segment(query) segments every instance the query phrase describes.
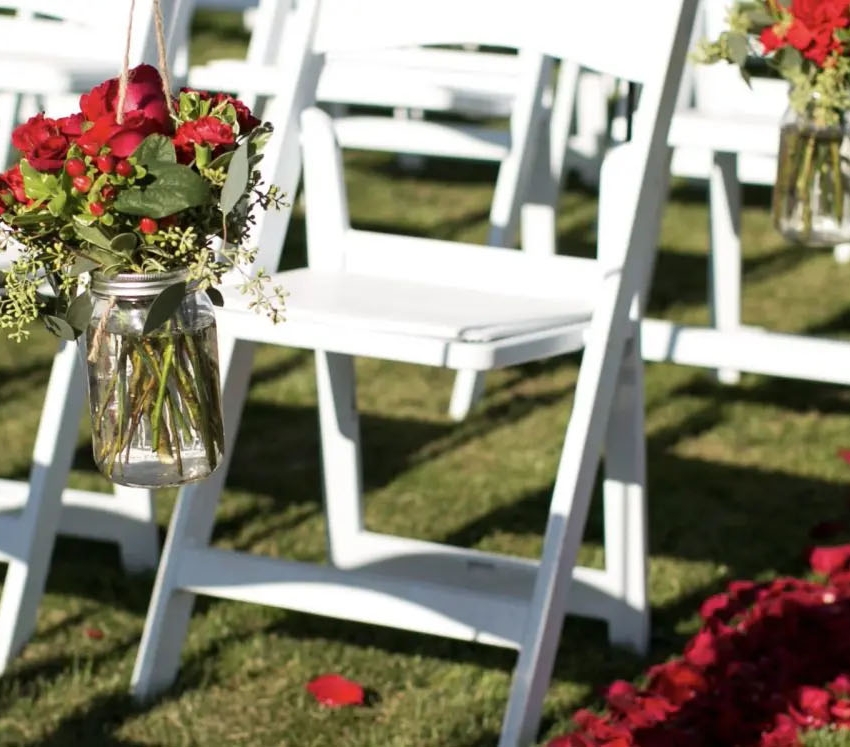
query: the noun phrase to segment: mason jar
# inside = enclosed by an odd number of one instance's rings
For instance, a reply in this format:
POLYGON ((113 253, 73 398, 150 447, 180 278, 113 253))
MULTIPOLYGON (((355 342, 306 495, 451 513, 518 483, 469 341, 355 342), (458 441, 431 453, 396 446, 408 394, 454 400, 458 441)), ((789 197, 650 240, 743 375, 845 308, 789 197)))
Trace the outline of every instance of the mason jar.
POLYGON ((221 461, 224 443, 214 308, 208 296, 186 280, 185 271, 156 274, 120 274, 109 277, 94 273, 91 281, 92 313, 85 337, 94 460, 102 473, 112 481, 123 485, 152 488, 181 485, 206 478, 221 461))
POLYGON ((796 243, 814 247, 830 246, 850 241, 850 142, 847 116, 845 112, 818 107, 814 99, 802 112, 790 106, 781 122, 777 175, 773 193, 773 215, 775 227, 786 238, 796 243))

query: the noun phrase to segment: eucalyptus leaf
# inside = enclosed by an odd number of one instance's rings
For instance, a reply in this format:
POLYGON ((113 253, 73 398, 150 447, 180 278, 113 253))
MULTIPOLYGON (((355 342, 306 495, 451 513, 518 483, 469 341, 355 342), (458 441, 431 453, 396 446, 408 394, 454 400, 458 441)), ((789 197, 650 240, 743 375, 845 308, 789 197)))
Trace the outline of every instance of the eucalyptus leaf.
POLYGON ((215 158, 208 164, 207 168, 212 169, 226 168, 230 163, 233 157, 235 151, 228 151, 215 158))
POLYGON ((149 174, 154 177, 152 182, 142 187, 136 187, 122 191, 112 205, 117 211, 132 215, 145 216, 157 219, 165 217, 189 208, 200 206, 209 203, 211 194, 208 182, 197 173, 187 166, 162 162, 149 163, 149 174))
POLYGON ((727 36, 727 44, 730 59, 738 66, 742 66, 745 64, 749 51, 747 36, 741 33, 731 32, 727 36))
POLYGON ((222 212, 225 216, 229 214, 242 197, 247 187, 249 175, 248 152, 249 145, 247 141, 240 145, 234 153, 228 169, 227 176, 221 192, 220 204, 222 212))
POLYGON ((747 10, 746 15, 753 26, 762 27, 772 26, 776 21, 774 17, 763 8, 759 7, 754 7, 747 10))
POLYGON ((76 233, 79 238, 92 244, 100 248, 109 250, 111 246, 110 240, 100 229, 95 226, 88 226, 77 223, 74 227, 76 233))
POLYGON ((186 293, 187 283, 179 282, 169 286, 159 293, 150 306, 143 328, 143 334, 150 334, 171 318, 179 307, 186 293))
POLYGON ((76 258, 73 264, 67 273, 72 276, 77 276, 83 273, 91 271, 101 266, 101 262, 85 256, 81 256, 76 258))
POLYGON ((48 331, 64 340, 73 341, 78 337, 78 333, 73 328, 73 327, 60 317, 52 315, 44 315, 42 319, 48 331))
POLYGON ((69 305, 65 315, 65 321, 79 334, 83 332, 89 324, 91 318, 93 307, 92 302, 88 293, 83 293, 75 298, 69 305))
POLYGON ((206 288, 206 293, 213 305, 217 307, 224 307, 224 299, 221 293, 218 289, 213 287, 206 288))
POLYGON ((110 248, 117 253, 124 254, 129 254, 137 248, 138 244, 138 237, 133 232, 127 232, 116 235, 111 241, 110 248))
POLYGON ((171 163, 176 163, 176 153, 172 140, 166 136, 161 134, 151 134, 146 137, 134 151, 133 156, 142 164, 147 167, 151 164, 158 162, 171 163))

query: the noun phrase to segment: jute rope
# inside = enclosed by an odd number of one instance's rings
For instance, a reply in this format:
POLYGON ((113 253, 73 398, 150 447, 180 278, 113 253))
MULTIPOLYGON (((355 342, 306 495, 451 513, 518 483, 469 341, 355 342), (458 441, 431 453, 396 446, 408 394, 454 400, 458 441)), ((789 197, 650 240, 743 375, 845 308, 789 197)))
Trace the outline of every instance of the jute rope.
MULTIPOLYGON (((162 89, 169 111, 171 111, 171 81, 167 58, 164 23, 161 5, 161 0, 153 0, 153 6, 154 22, 158 56, 158 65, 162 83, 162 89)), ((124 111, 130 75, 130 57, 133 23, 136 0, 131 0, 122 70, 119 79, 118 98, 116 108, 116 119, 119 124, 123 124, 124 116, 124 111)))

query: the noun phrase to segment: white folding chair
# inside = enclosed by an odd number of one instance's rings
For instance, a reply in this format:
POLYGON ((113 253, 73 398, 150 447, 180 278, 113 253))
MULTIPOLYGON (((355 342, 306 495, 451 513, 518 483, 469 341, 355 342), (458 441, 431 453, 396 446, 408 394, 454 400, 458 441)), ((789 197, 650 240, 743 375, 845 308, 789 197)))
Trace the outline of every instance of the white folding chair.
MULTIPOLYGON (((32 467, 27 481, 0 479, 0 561, 9 564, 0 599, 0 673, 4 670, 31 636, 48 569, 55 534, 59 533, 118 543, 124 568, 133 571, 155 568, 160 550, 151 491, 115 486, 114 495, 66 488, 85 399, 85 373, 75 344, 62 343, 54 359, 35 442, 32 467)), ((22 17, 0 16, 0 31, 9 41, 0 52, 0 68, 7 71, 0 82, 0 90, 56 95, 79 91, 115 75, 124 51, 102 43, 115 55, 110 59, 104 51, 98 61, 73 57, 65 50, 74 49, 97 54, 97 38, 76 38, 73 47, 66 44, 69 30, 79 28, 100 0, 81 2, 66 0, 28 0, 17 5, 28 13, 22 17), (57 20, 34 17, 35 12, 66 19, 57 20), (46 45, 42 32, 57 43, 46 45), (45 49, 59 50, 53 59, 45 49)), ((136 35, 133 42, 133 63, 156 60, 152 15, 145 14, 145 3, 137 1, 136 35)), ((174 42, 170 52, 177 55, 177 37, 187 29, 189 0, 172 0, 164 5, 165 19, 174 42)), ((113 18, 118 5, 126 11, 129 4, 103 0, 103 10, 113 18)), ((117 38, 114 25, 105 39, 117 38)), ((12 257, 3 254, 0 261, 8 263, 12 257)), ((10 141, 0 133, 0 143, 10 141)), ((0 5, 9 6, 8 0, 0 0, 0 5)), ((126 17, 119 27, 126 28, 126 17)))
MULTIPOLYGON (((487 244, 499 246, 516 246, 521 204, 526 198, 533 156, 553 106, 570 105, 580 84, 587 88, 589 76, 582 80, 576 65, 567 62, 559 77, 557 93, 552 94, 553 59, 527 50, 514 53, 483 51, 475 44, 456 49, 413 46, 388 50, 329 50, 318 84, 317 100, 330 107, 336 117, 338 138, 345 148, 395 152, 409 156, 435 156, 498 163, 490 214, 487 244), (393 114, 348 114, 348 105, 368 105, 393 114), (425 114, 458 114, 467 121, 435 121, 423 118, 425 114), (508 129, 474 122, 503 117, 509 120, 508 129)), ((260 0, 246 61, 219 60, 189 70, 192 86, 237 90, 252 103, 263 94, 278 89, 280 76, 294 73, 273 65, 291 1, 260 0)), ((483 377, 475 372, 459 372, 449 407, 452 416, 462 420, 483 389, 483 377)), ((593 138, 583 137, 564 141, 553 155, 562 170, 569 153, 573 163, 587 170, 591 151, 599 151, 593 138)), ((587 107, 578 113, 586 119, 595 114, 595 108, 587 107)))
MULTIPOLYGON (((330 117, 314 108, 302 114, 309 267, 274 276, 291 291, 287 322, 277 326, 249 314, 236 291, 229 292, 219 318, 228 454, 232 453, 257 341, 316 350, 316 356, 330 567, 215 549, 210 544, 217 503, 226 478, 226 464, 206 482, 182 489, 173 514, 132 679, 135 696, 148 698, 173 682, 196 593, 218 596, 517 648, 519 657, 500 744, 504 747, 529 744, 535 736, 565 612, 570 611, 607 620, 611 640, 645 650, 648 640, 642 372, 637 335, 638 300, 648 279, 669 172, 667 136, 696 0, 658 0, 655 20, 640 36, 632 33, 644 10, 630 0, 589 4, 576 0, 530 0, 522 5, 478 0, 444 0, 401 4, 391 0, 299 0, 286 42, 289 69, 306 69, 317 80, 326 49, 469 42, 536 50, 642 83, 642 98, 632 141, 607 155, 601 180, 616 186, 601 207, 598 259, 537 255, 507 249, 354 230, 349 226, 339 150, 330 117), (539 563, 367 531, 362 516, 358 422, 354 393, 353 356, 369 356, 458 369, 486 370, 580 350, 584 352, 539 563), (602 446, 605 450, 605 571, 575 567, 602 446), (356 14, 359 33, 350 34, 356 14)), ((292 81, 278 99, 277 132, 267 175, 286 188, 297 182, 299 162, 293 144, 300 112, 316 90, 308 81, 292 81)), ((276 244, 282 219, 270 213, 258 226, 258 245, 276 244)))

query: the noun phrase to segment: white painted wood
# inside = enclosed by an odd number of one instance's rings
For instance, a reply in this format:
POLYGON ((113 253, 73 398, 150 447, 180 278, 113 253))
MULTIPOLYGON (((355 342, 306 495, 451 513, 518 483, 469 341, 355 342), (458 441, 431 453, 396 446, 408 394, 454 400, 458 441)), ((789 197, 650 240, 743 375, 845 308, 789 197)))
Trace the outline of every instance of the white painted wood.
MULTIPOLYGON (((714 328, 722 332, 736 330, 741 324, 741 281, 742 265, 740 231, 741 189, 737 174, 737 156, 731 153, 715 153, 713 166, 709 179, 709 238, 711 249, 709 260, 709 304, 714 328)), ((723 384, 736 384, 740 379, 740 373, 734 369, 717 369, 717 377, 723 384)))
MULTIPOLYGON (((230 440, 246 391, 250 363, 230 353, 247 340, 316 350, 329 551, 334 567, 308 565, 211 549, 209 537, 227 463, 206 484, 184 488, 177 501, 133 676, 136 697, 151 697, 169 685, 176 673, 194 594, 201 593, 517 647, 519 656, 499 747, 525 747, 534 741, 565 612, 594 614, 609 622, 612 638, 641 649, 647 636, 643 467, 641 403, 638 396, 641 378, 632 312, 648 284, 669 173, 667 134, 696 5, 695 0, 671 0, 650 44, 644 35, 639 42, 643 55, 635 73, 646 75, 632 142, 607 155, 602 170, 603 189, 596 261, 351 230, 332 119, 316 109, 302 116, 309 267, 275 275, 291 292, 287 323, 277 325, 247 314, 230 291, 218 316, 225 373, 226 429, 230 440), (363 529, 359 439, 352 356, 361 355, 462 369, 487 369, 584 349, 573 411, 567 428, 539 564, 369 532, 363 529), (606 570, 575 568, 591 491, 607 433, 611 455, 608 486, 606 541, 624 544, 610 551, 606 570)), ((580 0, 536 1, 537 16, 513 5, 488 3, 469 42, 505 41, 512 25, 523 40, 569 16, 572 23, 602 20, 596 8, 584 17, 580 0)), ((423 16, 424 6, 404 5, 423 26, 400 19, 400 6, 367 1, 357 6, 359 26, 390 34, 381 24, 400 22, 405 42, 416 44, 452 39, 454 18, 470 34, 465 12, 441 14, 442 3, 423 16)), ((321 16, 312 0, 301 0, 286 25, 327 34, 334 15, 321 16)), ((278 102, 288 133, 311 88, 296 82, 278 102)), ((286 53, 317 76, 311 41, 299 45, 295 36, 286 53)), ((610 0, 605 16, 634 12, 629 0, 610 0)), ((595 63, 600 53, 585 41, 577 47, 595 63)), ((352 27, 345 6, 327 3, 341 12, 336 21, 352 27)), ((604 27, 587 25, 583 32, 590 39, 604 27)), ((261 218, 258 234, 274 237, 261 218)), ((578 32, 571 27, 564 36, 573 43, 578 32)), ((287 150, 282 142, 274 152, 279 160, 287 150)), ((469 7, 483 12, 485 6, 470 0, 469 7)), ((616 70, 622 61, 613 59, 605 67, 616 70)), ((547 44, 554 36, 545 31, 539 35, 547 44)))

